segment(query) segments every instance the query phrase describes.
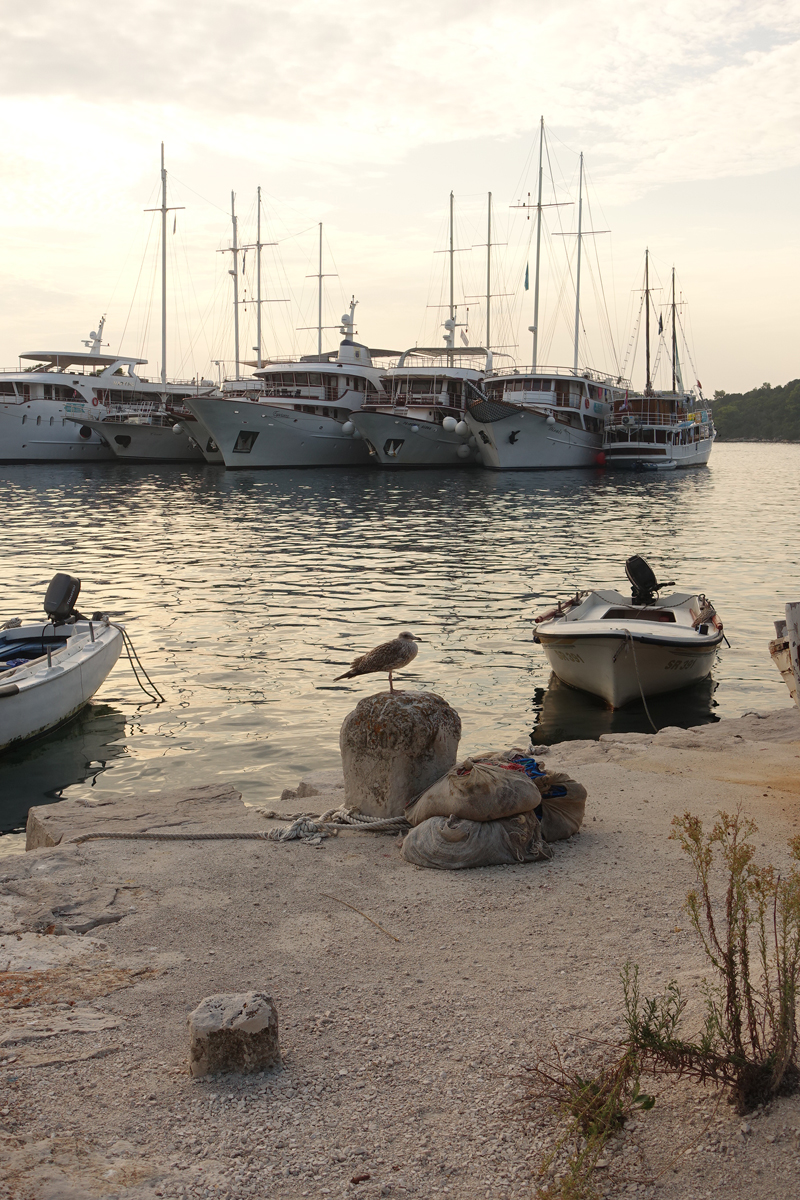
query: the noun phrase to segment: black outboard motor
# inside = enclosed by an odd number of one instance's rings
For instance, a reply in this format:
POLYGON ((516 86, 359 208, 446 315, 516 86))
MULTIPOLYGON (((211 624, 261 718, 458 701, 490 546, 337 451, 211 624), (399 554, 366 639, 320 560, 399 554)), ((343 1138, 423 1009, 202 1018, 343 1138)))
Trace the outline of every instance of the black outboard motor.
POLYGON ((49 585, 44 600, 44 609, 49 619, 55 624, 61 624, 72 623, 77 620, 85 619, 74 607, 81 589, 81 581, 64 573, 59 573, 54 576, 49 585))
POLYGON ((666 583, 659 583, 652 569, 641 556, 634 555, 625 562, 625 571, 632 588, 632 604, 638 606, 646 606, 654 603, 658 591, 662 588, 668 586, 673 586, 673 581, 666 583))

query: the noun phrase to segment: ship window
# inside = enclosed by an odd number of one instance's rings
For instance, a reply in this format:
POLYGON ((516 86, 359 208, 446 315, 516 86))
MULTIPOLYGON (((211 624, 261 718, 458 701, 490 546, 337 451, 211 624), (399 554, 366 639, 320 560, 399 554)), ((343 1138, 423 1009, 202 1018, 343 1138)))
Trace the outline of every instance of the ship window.
POLYGON ((0 385, 0 395, 8 395, 13 396, 16 394, 15 387, 13 382, 2 382, 0 385))
POLYGON ((22 419, 22 423, 24 426, 25 422, 26 424, 27 418, 26 414, 23 414, 22 419))
POLYGON ((52 415, 49 420, 49 425, 52 426, 53 426, 54 422, 54 418, 52 415))
MULTIPOLYGON (((300 411, 308 414, 315 415, 316 410, 314 406, 304 405, 298 407, 300 411)), ((298 406, 294 406, 297 410, 298 406)))
POLYGON ((309 386, 313 386, 318 387, 322 386, 322 377, 320 373, 309 373, 308 378, 309 386))
POLYGON ((41 415, 37 415, 36 422, 37 426, 41 426, 41 415))
POLYGON ((233 452, 238 453, 250 453, 255 442, 259 434, 255 431, 247 431, 241 430, 238 435, 235 443, 233 447, 233 452))
POLYGON ((293 382, 295 386, 308 386, 308 373, 296 373, 293 382))
POLYGON ((667 434, 666 430, 656 430, 656 442, 661 443, 666 443, 667 438, 667 434))

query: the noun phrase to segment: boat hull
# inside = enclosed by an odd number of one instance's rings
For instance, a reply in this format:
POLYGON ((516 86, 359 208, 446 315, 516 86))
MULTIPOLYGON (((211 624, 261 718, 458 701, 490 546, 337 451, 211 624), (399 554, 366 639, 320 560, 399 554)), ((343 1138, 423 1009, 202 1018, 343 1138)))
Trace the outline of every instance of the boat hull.
POLYGON ((66 404, 47 399, 30 401, 24 404, 0 404, 0 463, 53 462, 90 462, 111 460, 114 456, 109 447, 90 426, 91 422, 83 419, 93 410, 79 401, 66 404))
POLYGON ((639 635, 626 636, 624 632, 616 631, 601 635, 583 634, 546 634, 540 630, 537 635, 553 671, 562 682, 601 697, 614 710, 640 698, 675 691, 702 680, 710 673, 722 635, 708 637, 703 642, 658 640, 639 635))
POLYGON ((52 656, 52 666, 48 667, 46 659, 0 673, 0 753, 9 750, 27 741, 40 737, 61 725, 79 712, 98 690, 116 663, 123 645, 122 632, 115 626, 104 623, 92 623, 93 642, 89 622, 80 622, 74 626, 36 625, 10 631, 15 637, 36 636, 37 631, 68 637, 67 649, 52 656), (13 686, 19 690, 9 694, 13 686))
POLYGON ((84 423, 99 434, 116 458, 133 462, 206 462, 204 456, 196 442, 188 437, 182 427, 180 433, 175 434, 171 425, 147 425, 121 421, 88 419, 84 423))
POLYGON ((350 410, 338 409, 341 419, 243 400, 219 400, 192 397, 185 404, 209 431, 219 449, 227 469, 264 469, 324 466, 365 466, 370 464, 370 454, 362 437, 343 432, 343 424, 350 419, 350 410))
POLYGON ((713 437, 707 437, 686 445, 677 445, 656 446, 648 444, 633 445, 607 444, 604 448, 606 465, 615 469, 640 470, 669 470, 702 466, 708 463, 713 445, 713 437))
POLYGON ((461 466, 480 461, 480 454, 476 447, 469 445, 470 437, 445 430, 439 423, 386 413, 362 412, 353 413, 350 418, 367 443, 376 460, 383 466, 391 468, 461 466))
POLYGON ((464 418, 476 439, 483 465, 489 469, 505 471, 586 468, 596 467, 602 447, 602 435, 557 420, 549 426, 546 415, 529 408, 487 402, 471 405, 464 418), (491 419, 498 411, 512 409, 498 419, 491 419))

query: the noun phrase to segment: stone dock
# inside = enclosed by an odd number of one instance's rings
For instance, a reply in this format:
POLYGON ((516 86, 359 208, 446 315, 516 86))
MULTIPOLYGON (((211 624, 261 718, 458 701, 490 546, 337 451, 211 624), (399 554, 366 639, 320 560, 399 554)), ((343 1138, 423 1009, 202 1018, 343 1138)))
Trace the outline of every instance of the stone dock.
MULTIPOLYGON (((739 805, 757 820, 762 858, 785 865, 788 838, 800 833, 800 712, 790 708, 698 728, 563 744, 541 751, 549 767, 568 771, 589 789, 585 826, 579 836, 555 845, 552 862, 458 872, 416 870, 399 857, 396 837, 345 832, 314 847, 300 842, 71 840, 95 832, 258 833, 281 825, 222 784, 95 805, 67 801, 31 812, 28 852, 0 860, 0 1155, 0 1196, 20 1200, 179 1197, 379 1197, 533 1197, 549 1129, 544 1111, 530 1107, 525 1067, 557 1041, 566 1055, 580 1052, 587 1036, 614 1037, 621 1029, 620 969, 629 958, 639 964, 646 994, 673 977, 694 997, 706 966, 681 906, 691 881, 689 865, 669 836, 672 816, 688 809, 706 819, 739 805), (256 1075, 190 1076, 187 1017, 207 995, 252 992, 272 996, 279 1017, 282 1064, 256 1075)), ((788 1098, 743 1122, 712 1092, 687 1083, 656 1082, 657 1105, 616 1139, 608 1160, 606 1194, 747 1200, 795 1195, 800 1169, 800 1097, 788 1098)), ((280 810, 322 812, 345 798, 340 776, 310 776, 280 810)))

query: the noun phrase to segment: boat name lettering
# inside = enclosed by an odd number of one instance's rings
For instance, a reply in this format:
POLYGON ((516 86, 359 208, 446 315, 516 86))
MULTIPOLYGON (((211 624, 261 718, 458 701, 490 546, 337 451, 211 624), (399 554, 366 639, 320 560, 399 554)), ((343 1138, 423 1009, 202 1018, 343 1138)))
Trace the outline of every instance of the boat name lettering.
POLYGON ((688 658, 686 659, 674 659, 669 661, 666 665, 665 670, 685 670, 691 668, 694 664, 694 658, 688 658))
POLYGON ((575 652, 564 651, 554 647, 554 651, 561 659, 572 662, 583 663, 584 661, 580 655, 575 652))
POLYGON ((85 410, 85 405, 82 403, 65 403, 64 408, 64 412, 73 412, 83 414, 85 410))

